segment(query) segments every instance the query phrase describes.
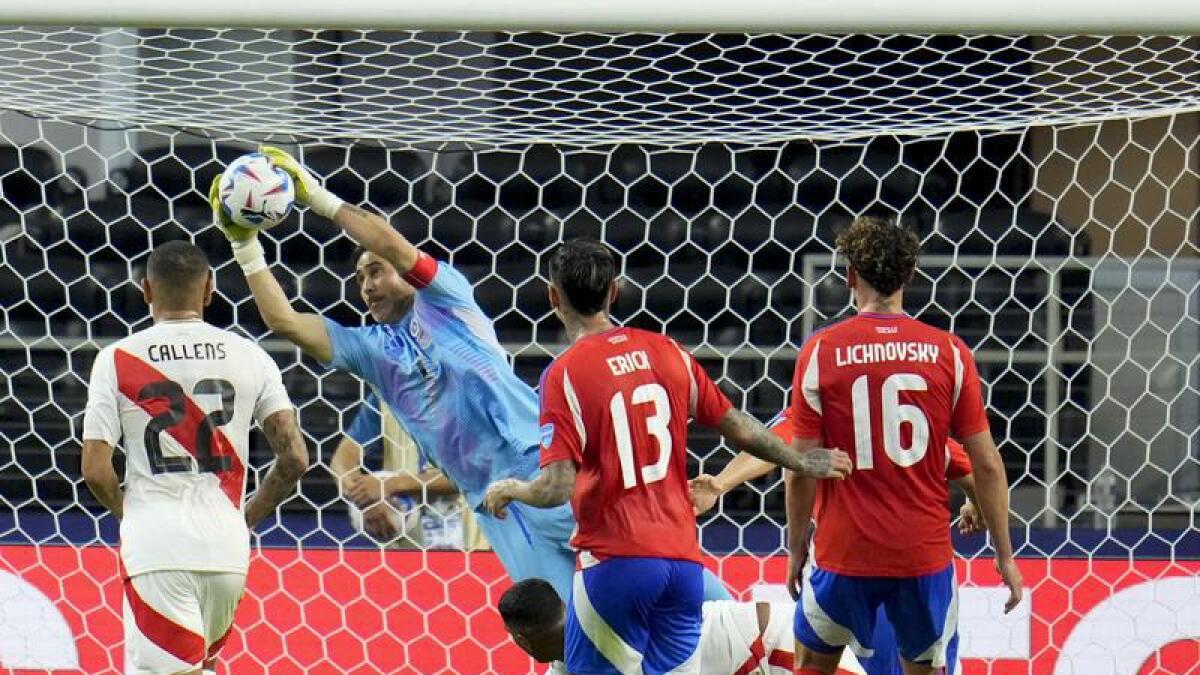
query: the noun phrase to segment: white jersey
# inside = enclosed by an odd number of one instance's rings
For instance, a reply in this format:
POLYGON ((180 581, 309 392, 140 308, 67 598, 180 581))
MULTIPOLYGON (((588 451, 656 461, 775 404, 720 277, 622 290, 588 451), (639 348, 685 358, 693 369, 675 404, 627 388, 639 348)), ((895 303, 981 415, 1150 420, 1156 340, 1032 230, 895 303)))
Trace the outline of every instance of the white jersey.
POLYGON ((121 536, 121 558, 128 576, 167 570, 247 573, 249 557, 249 535, 242 510, 251 424, 292 407, 277 365, 256 343, 198 320, 164 321, 112 344, 99 352, 92 370, 82 438, 123 446, 127 460, 121 536))
MULTIPOLYGON (((770 604, 770 615, 765 631, 759 631, 756 602, 708 601, 703 604, 703 617, 699 646, 700 675, 792 675, 794 660, 794 641, 792 629, 794 604, 770 604)), ((546 675, 566 675, 567 671, 561 662, 553 662, 546 675)))
POLYGON ((794 604, 769 604, 770 614, 765 630, 760 631, 757 613, 757 602, 711 601, 704 603, 700 643, 700 662, 702 675, 750 675, 789 675, 793 672, 794 654, 793 620, 794 604))

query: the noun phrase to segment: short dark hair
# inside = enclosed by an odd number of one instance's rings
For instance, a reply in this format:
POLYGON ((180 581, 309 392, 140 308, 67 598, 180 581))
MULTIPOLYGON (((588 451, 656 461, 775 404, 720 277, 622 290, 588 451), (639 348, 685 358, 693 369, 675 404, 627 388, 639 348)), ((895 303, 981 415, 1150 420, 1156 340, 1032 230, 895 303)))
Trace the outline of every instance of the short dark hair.
POLYGON ((173 240, 159 245, 152 250, 146 261, 146 276, 155 286, 168 293, 192 292, 202 286, 211 274, 211 268, 205 252, 192 242, 183 240, 173 240))
POLYGON ((885 296, 889 296, 901 289, 910 281, 915 271, 920 250, 920 241, 915 232, 894 219, 874 216, 859 216, 836 239, 837 248, 847 259, 858 275, 874 289, 885 296))
POLYGON ((593 315, 605 309, 611 285, 617 274, 617 262, 611 250, 602 242, 589 238, 578 238, 566 242, 559 246, 551 256, 549 265, 550 279, 565 295, 572 308, 584 315, 593 315))
POLYGON ((563 603, 552 585, 544 579, 530 578, 518 582, 505 591, 498 604, 498 610, 505 624, 514 629, 535 629, 551 627, 563 619, 563 603))
POLYGON ((357 269, 358 262, 368 251, 365 247, 360 244, 356 244, 351 255, 351 264, 353 268, 357 269))

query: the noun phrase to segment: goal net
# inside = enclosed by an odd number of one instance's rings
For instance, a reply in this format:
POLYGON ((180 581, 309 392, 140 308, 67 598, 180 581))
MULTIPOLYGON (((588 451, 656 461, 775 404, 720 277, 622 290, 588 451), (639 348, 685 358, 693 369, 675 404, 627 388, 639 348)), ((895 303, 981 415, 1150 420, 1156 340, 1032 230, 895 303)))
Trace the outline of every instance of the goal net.
MULTIPOLYGON (((259 529, 247 592, 220 673, 527 672, 535 667, 506 637, 493 606, 508 582, 492 553, 459 551, 426 520, 425 538, 385 547, 356 529, 327 467, 367 392, 353 377, 324 369, 266 331, 226 243, 210 224, 205 188, 223 165, 263 140, 287 145, 343 198, 384 212, 407 237, 467 275, 522 378, 531 384, 565 342, 545 296, 545 253, 564 237, 597 236, 622 252, 625 284, 614 315, 624 323, 665 331, 691 348, 736 404, 766 421, 785 405, 797 347, 814 328, 850 309, 833 237, 858 213, 897 213, 924 238, 920 272, 905 300, 910 314, 961 335, 976 352, 993 429, 1008 469, 1015 533, 1029 599, 1008 617, 982 536, 957 537, 964 673, 1186 673, 1200 658, 1200 544, 1194 516, 1200 493, 1200 42, 1190 37, 568 33, 6 27, 0 30, 0 371, 0 667, 115 672, 123 664, 115 521, 101 511, 79 476, 79 436, 88 371, 98 348, 148 324, 138 285, 152 244, 189 236, 205 247, 219 270, 209 321, 254 335, 282 365, 316 464, 276 518, 259 529)), ((730 493, 700 526, 711 564, 740 598, 778 598, 785 575, 783 487, 775 474, 730 493)), ((349 241, 330 224, 303 213, 263 236, 276 272, 297 306, 353 325, 368 320, 353 284, 349 241)), ((693 471, 718 472, 732 454, 699 429, 690 440, 693 471)), ((262 473, 270 449, 256 437, 250 462, 262 473)))

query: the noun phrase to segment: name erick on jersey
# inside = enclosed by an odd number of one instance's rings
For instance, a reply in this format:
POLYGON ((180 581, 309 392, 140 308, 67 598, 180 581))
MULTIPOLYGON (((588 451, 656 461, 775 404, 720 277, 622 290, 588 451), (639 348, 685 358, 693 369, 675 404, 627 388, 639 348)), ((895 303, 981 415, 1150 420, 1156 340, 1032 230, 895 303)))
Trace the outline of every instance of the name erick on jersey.
POLYGON ((902 315, 860 314, 814 333, 802 348, 796 366, 792 400, 793 432, 799 438, 818 438, 827 447, 838 447, 850 455, 856 471, 845 481, 819 481, 817 496, 822 508, 813 543, 814 562, 823 569, 848 576, 916 577, 944 569, 952 560, 949 526, 946 445, 950 435, 962 440, 989 428, 982 400, 980 381, 971 352, 958 337, 902 315))
POLYGON ((413 269, 404 278, 418 290, 411 311, 395 324, 346 327, 326 318, 325 324, 334 350, 330 366, 353 373, 371 385, 416 442, 424 458, 452 481, 474 509, 479 505, 490 483, 509 477, 531 479, 537 472, 537 397, 533 390, 514 374, 491 322, 475 302, 471 285, 458 271, 422 253, 413 269))
POLYGON ((102 349, 93 364, 82 438, 122 446, 127 457, 120 554, 127 575, 170 570, 246 573, 249 559, 249 534, 242 514, 250 426, 292 406, 276 364, 256 343, 198 320, 161 322, 102 349))
POLYGON ((541 381, 542 466, 569 459, 579 469, 572 504, 579 528, 571 544, 577 550, 596 559, 626 556, 700 561, 695 518, 688 489, 686 440, 689 416, 703 426, 716 426, 732 406, 696 360, 669 337, 632 328, 618 328, 581 338, 549 366, 541 381))

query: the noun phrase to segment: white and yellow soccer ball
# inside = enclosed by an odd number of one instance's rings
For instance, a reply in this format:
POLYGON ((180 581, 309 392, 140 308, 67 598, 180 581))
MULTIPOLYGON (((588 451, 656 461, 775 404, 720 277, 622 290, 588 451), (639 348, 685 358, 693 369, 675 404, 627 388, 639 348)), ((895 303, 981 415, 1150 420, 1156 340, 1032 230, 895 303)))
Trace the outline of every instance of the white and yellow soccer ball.
POLYGON ((248 153, 231 162, 222 174, 218 189, 221 210, 234 224, 251 229, 266 229, 278 224, 290 214, 295 205, 296 193, 292 177, 282 169, 274 166, 266 155, 259 153, 248 153))

